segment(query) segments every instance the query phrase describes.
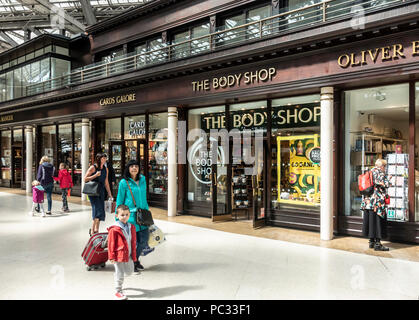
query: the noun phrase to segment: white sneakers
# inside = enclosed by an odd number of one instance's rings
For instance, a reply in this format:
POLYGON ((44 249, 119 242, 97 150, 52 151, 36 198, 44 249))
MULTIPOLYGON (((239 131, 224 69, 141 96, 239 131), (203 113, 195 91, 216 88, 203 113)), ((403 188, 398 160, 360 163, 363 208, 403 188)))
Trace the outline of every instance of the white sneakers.
MULTIPOLYGON (((36 216, 35 215, 34 211, 30 211, 28 214, 32 217, 36 216)), ((45 212, 41 212, 41 217, 45 217, 46 216, 45 212)))

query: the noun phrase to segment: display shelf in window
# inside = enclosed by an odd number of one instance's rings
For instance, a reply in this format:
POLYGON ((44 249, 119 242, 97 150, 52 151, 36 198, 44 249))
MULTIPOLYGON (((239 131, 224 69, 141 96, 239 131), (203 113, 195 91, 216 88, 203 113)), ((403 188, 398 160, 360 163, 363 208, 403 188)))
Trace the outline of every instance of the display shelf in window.
POLYGON ((386 171, 389 182, 389 188, 386 190, 390 198, 390 202, 387 207, 387 216, 388 220, 401 221, 408 221, 408 175, 409 155, 400 153, 391 153, 386 156, 387 164, 386 171))
POLYGON ((252 186, 251 177, 245 175, 245 165, 238 165, 232 168, 232 210, 243 209, 247 210, 252 207, 253 203, 252 202, 252 198, 251 196, 253 191, 252 186))
POLYGON ((407 140, 403 139, 398 139, 382 136, 364 133, 355 133, 355 140, 351 154, 351 161, 352 165, 356 166, 361 167, 361 172, 364 172, 370 168, 375 166, 375 161, 379 158, 385 159, 388 154, 395 153, 397 149, 401 153, 406 150, 407 146, 407 140))

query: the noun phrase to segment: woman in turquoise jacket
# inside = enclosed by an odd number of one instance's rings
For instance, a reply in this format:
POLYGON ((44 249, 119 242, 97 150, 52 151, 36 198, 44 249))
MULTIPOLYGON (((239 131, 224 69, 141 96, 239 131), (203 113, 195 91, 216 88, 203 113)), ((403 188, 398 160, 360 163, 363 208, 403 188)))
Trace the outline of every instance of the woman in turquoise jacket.
POLYGON ((148 243, 149 231, 147 226, 141 226, 136 223, 136 213, 137 209, 135 205, 139 208, 150 210, 147 202, 146 187, 146 180, 144 176, 140 174, 140 168, 139 163, 135 160, 130 160, 127 164, 124 171, 123 178, 119 184, 118 193, 116 201, 116 208, 122 204, 127 205, 130 209, 130 216, 128 222, 135 226, 137 235, 137 262, 135 262, 135 272, 139 272, 139 270, 143 270, 144 268, 140 263, 139 257, 142 251, 148 248, 148 243), (128 183, 135 198, 135 204, 134 203, 131 193, 128 187, 128 183))

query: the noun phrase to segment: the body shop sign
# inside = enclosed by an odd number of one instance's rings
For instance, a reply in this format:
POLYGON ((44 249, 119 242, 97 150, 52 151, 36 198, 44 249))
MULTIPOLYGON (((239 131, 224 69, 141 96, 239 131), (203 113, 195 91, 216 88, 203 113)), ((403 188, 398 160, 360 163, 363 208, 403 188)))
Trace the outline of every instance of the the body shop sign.
MULTIPOLYGON (((272 128, 278 129, 285 128, 306 127, 319 126, 321 109, 319 103, 308 103, 310 104, 292 105, 275 108, 271 113, 272 119, 272 128)), ((262 129, 266 128, 268 115, 266 109, 254 109, 250 110, 231 111, 230 116, 233 128, 241 130, 248 129, 262 129)), ((226 120, 225 113, 215 113, 206 115, 201 120, 201 128, 205 130, 226 128, 226 120)))
MULTIPOLYGON (((208 149, 203 148, 203 143, 207 143, 205 138, 201 137, 197 140, 196 140, 189 150, 188 155, 189 166, 192 174, 197 181, 203 184, 211 184, 212 164, 213 151, 212 144, 215 140, 213 137, 208 138, 210 142, 208 149)), ((218 146, 217 151, 217 166, 224 166, 225 162, 225 154, 223 148, 220 146, 218 146)), ((221 172, 218 172, 218 177, 220 176, 221 172)))
POLYGON ((252 71, 249 71, 241 73, 230 74, 223 76, 191 82, 193 92, 208 91, 236 87, 244 86, 265 82, 272 81, 276 74, 276 68, 271 67, 269 68, 264 68, 252 71))

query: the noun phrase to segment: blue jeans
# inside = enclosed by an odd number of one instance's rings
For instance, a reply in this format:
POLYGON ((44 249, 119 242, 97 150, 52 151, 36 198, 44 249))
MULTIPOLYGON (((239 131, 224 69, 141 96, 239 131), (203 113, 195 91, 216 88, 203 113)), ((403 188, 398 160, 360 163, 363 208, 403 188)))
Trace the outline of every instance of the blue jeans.
MULTIPOLYGON (((48 208, 47 212, 51 212, 52 206, 52 197, 53 183, 51 183, 43 187, 45 190, 45 192, 47 195, 48 208)), ((37 207, 37 211, 41 210, 40 209, 39 204, 37 207)))
POLYGON ((136 244, 137 246, 136 250, 137 260, 139 263, 139 258, 142 250, 148 247, 149 229, 147 228, 148 229, 141 230, 137 232, 136 231, 137 240, 136 244))
POLYGON ((52 197, 53 185, 54 187, 53 183, 51 183, 45 186, 44 185, 45 192, 47 196, 48 207, 47 212, 51 212, 52 206, 52 197))

